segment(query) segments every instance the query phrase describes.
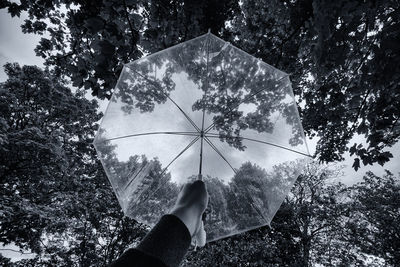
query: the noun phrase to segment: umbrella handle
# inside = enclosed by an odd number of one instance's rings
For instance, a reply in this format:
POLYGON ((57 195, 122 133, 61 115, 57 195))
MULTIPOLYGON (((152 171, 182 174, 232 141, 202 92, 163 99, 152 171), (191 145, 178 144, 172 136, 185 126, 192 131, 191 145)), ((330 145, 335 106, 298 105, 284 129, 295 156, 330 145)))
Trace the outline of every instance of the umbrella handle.
POLYGON ((207 212, 205 211, 204 213, 203 211, 202 218, 203 223, 207 222, 206 221, 207 216, 207 212))
MULTIPOLYGON (((205 211, 203 212, 202 217, 203 218, 201 218, 204 224, 206 223, 206 220, 209 213, 211 213, 211 207, 209 205, 208 203, 208 205, 205 211)), ((208 202, 209 204, 210 202, 210 196, 208 196, 208 202)))

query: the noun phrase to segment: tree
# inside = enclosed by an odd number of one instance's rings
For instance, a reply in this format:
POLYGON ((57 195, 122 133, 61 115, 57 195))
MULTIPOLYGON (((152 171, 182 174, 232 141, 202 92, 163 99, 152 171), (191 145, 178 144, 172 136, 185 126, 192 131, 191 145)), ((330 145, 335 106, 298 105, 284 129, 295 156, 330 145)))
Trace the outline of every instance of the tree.
POLYGON ((316 163, 311 163, 306 165, 304 172, 297 179, 288 197, 288 203, 291 203, 290 207, 294 208, 293 212, 294 228, 298 237, 302 255, 301 266, 312 266, 317 263, 326 266, 331 266, 346 265, 358 263, 362 263, 362 259, 357 256, 357 251, 351 243, 343 241, 347 233, 347 228, 346 224, 351 213, 350 212, 348 200, 348 190, 343 184, 333 182, 340 174, 340 168, 320 165, 316 163))
POLYGON ((343 160, 343 153, 347 151, 356 156, 353 167, 358 170, 361 162, 365 165, 376 163, 383 165, 393 156, 385 149, 395 144, 399 139, 400 134, 398 121, 400 113, 399 109, 398 62, 400 54, 398 18, 399 8, 397 1, 385 0, 376 2, 340 1, 335 2, 302 0, 294 1, 264 1, 248 0, 240 2, 231 0, 221 1, 138 1, 96 2, 66 1, 58 2, 48 1, 32 4, 28 0, 18 4, 7 0, 2 4, 14 16, 26 10, 30 16, 23 26, 23 31, 40 34, 48 33, 51 38, 43 38, 36 50, 38 54, 46 59, 46 64, 56 69, 59 74, 69 76, 75 86, 85 88, 101 98, 109 98, 123 64, 142 56, 142 51, 155 52, 204 33, 209 28, 242 49, 291 74, 291 78, 298 101, 304 103, 301 110, 304 128, 309 137, 319 137, 317 154, 322 161, 343 160), (355 134, 364 135, 368 146, 361 144, 348 144, 355 134), (67 12, 61 10, 61 4, 66 4, 67 12), (69 43, 69 48, 64 48, 65 43, 69 43), (50 23, 44 19, 49 18, 50 23))
MULTIPOLYGON (((224 236, 232 233, 232 229, 235 228, 234 222, 235 218, 230 217, 229 210, 228 202, 230 190, 229 186, 219 179, 206 176, 202 178, 206 185, 209 196, 209 203, 207 208, 205 212, 206 214, 205 223, 204 227, 207 234, 207 239, 212 240, 216 238, 220 238, 224 236)), ((195 179, 198 177, 194 177, 195 179)))
POLYGON ((187 99, 191 106, 181 107, 187 112, 204 110, 212 121, 211 125, 204 125, 205 132, 240 150, 247 149, 242 140, 251 140, 255 133, 267 135, 276 134, 275 130, 280 130, 285 126, 290 127, 287 139, 280 140, 282 145, 291 146, 295 149, 299 149, 297 145, 304 145, 301 125, 294 102, 291 98, 290 82, 284 73, 266 64, 262 64, 256 59, 229 45, 212 35, 203 36, 129 64, 125 66, 115 89, 111 104, 114 108, 119 107, 121 113, 136 114, 138 119, 144 113, 159 115, 156 108, 165 105, 172 105, 171 94, 178 104, 186 98, 185 93, 198 90, 205 95, 187 99), (280 125, 281 129, 275 129, 276 125, 280 125))
POLYGON ((230 188, 231 192, 229 199, 228 198, 230 216, 235 220, 237 231, 241 231, 258 226, 269 224, 269 217, 271 217, 270 204, 270 199, 268 187, 269 187, 270 178, 266 171, 258 166, 253 165, 249 162, 243 164, 235 175, 230 183, 230 188))
POLYGON ((77 172, 81 172, 80 167, 84 166, 84 155, 88 153, 87 148, 81 145, 89 139, 94 130, 93 119, 99 118, 95 111, 96 103, 74 98, 69 89, 51 78, 48 72, 44 72, 36 67, 27 66, 21 67, 17 64, 6 64, 5 69, 10 78, 6 82, 1 84, 2 101, 1 106, 2 135, 1 158, 1 178, 4 210, 8 211, 2 218, 2 233, 6 238, 3 242, 8 243, 12 241, 23 247, 29 244, 36 252, 40 246, 40 239, 46 225, 50 220, 58 217, 57 199, 59 199, 56 188, 71 190, 74 182, 67 183, 70 176, 77 172))
MULTIPOLYGON (((242 49, 291 74, 305 129, 308 136, 320 138, 317 148, 318 159, 325 161, 343 160, 343 154, 347 151, 356 156, 353 166, 357 171, 362 161, 364 165, 376 163, 383 165, 393 156, 386 150, 400 139, 399 121, 400 113, 399 67, 400 51, 399 2, 394 0, 371 1, 325 1, 321 0, 273 1, 266 2, 253 0, 235 1, 46 1, 2 1, 0 5, 15 16, 27 10, 29 17, 23 25, 23 31, 40 34, 48 33, 50 37, 43 38, 36 49, 37 54, 45 58, 46 64, 54 72, 44 71, 31 67, 7 66, 6 71, 11 78, 1 86, 0 113, 0 170, 3 198, 0 230, 2 242, 13 242, 22 247, 31 249, 40 256, 31 261, 50 264, 78 262, 82 264, 104 264, 117 255, 130 240, 124 239, 124 233, 140 234, 131 220, 123 219, 121 213, 93 151, 89 146, 98 117, 95 113, 95 104, 84 100, 81 93, 73 94, 65 85, 64 78, 70 78, 74 86, 88 90, 100 98, 109 98, 123 64, 138 58, 145 52, 155 52, 203 33, 209 28, 242 49), (367 145, 349 143, 355 134, 364 135, 367 145), (61 240, 69 240, 68 248, 59 249, 61 240), (102 205, 102 200, 112 204, 110 211, 102 205), (107 240, 105 245, 98 240, 107 240)), ((345 190, 341 187, 318 186, 305 190, 299 193, 301 206, 305 213, 295 210, 288 201, 286 214, 301 214, 288 221, 296 223, 295 234, 283 232, 284 242, 293 249, 292 255, 301 255, 301 265, 318 260, 328 265, 358 261, 349 247, 349 232, 342 232, 347 205, 337 205, 336 192, 345 190), (326 251, 342 252, 345 256, 337 262, 326 251), (340 214, 338 221, 322 216, 324 212, 335 215, 340 214), (320 243, 320 251, 309 241, 320 243), (310 198, 310 192, 318 193, 316 199, 310 198), (323 256, 313 259, 313 252, 323 256)), ((363 220, 354 222, 365 226, 353 230, 369 234, 364 240, 375 239, 378 245, 374 248, 366 241, 359 245, 364 252, 382 256, 384 248, 392 253, 385 256, 389 263, 397 259, 390 242, 384 239, 384 230, 371 231, 369 223, 382 226, 383 219, 396 221, 396 217, 387 218, 374 209, 362 192, 379 192, 386 197, 373 178, 371 189, 368 184, 358 188, 356 206, 363 220)), ((225 109, 239 98, 236 94, 217 100, 219 85, 215 83, 214 98, 209 101, 209 109, 225 109)), ((257 121, 270 111, 261 109, 242 121, 238 113, 232 112, 230 120, 242 122, 244 127, 249 120, 257 121)), ((232 144, 236 141, 232 136, 236 129, 220 127, 232 144)), ((136 163, 137 158, 121 166, 127 168, 136 163)), ((142 102, 145 108, 148 104, 149 95, 145 95, 142 102)), ((388 182, 389 193, 397 192, 388 182)), ((270 130, 268 120, 261 128, 270 130)), ((323 176, 312 177, 310 185, 323 176)), ((397 206, 383 205, 390 211, 397 206)), ((262 193, 255 192, 258 200, 262 193)), ((197 79, 194 71, 193 80, 197 79)))
POLYGON ((343 153, 350 149, 350 153, 356 155, 353 167, 357 170, 362 162, 365 166, 376 162, 382 165, 393 156, 384 149, 391 146, 399 140, 399 86, 395 81, 399 81, 398 66, 395 62, 400 58, 398 23, 399 3, 395 1, 362 2, 356 1, 268 1, 268 5, 262 1, 243 1, 242 11, 233 21, 231 30, 237 38, 236 45, 277 67, 291 74, 295 93, 305 105, 301 110, 304 129, 309 137, 318 136, 317 155, 323 161, 343 160, 343 153), (356 144, 350 145, 349 141, 356 134, 365 135, 367 146, 356 144))
POLYGON ((7 244, 13 243, 23 249, 29 250, 37 255, 34 259, 26 260, 24 264, 69 266, 78 265, 106 265, 123 252, 130 243, 144 235, 144 228, 128 218, 124 218, 91 144, 100 114, 97 114, 97 102, 85 100, 80 92, 74 93, 61 81, 53 76, 51 72, 31 66, 20 66, 16 64, 6 64, 5 68, 8 78, 0 87, 0 110, 1 134, 0 159, 1 185, 0 242, 7 244))
POLYGON ((397 267, 400 263, 400 256, 398 248, 400 245, 400 238, 399 234, 400 230, 400 217, 399 213, 400 205, 398 200, 400 195, 400 188, 399 179, 387 170, 386 173, 381 177, 369 172, 364 176, 363 181, 353 186, 353 196, 354 202, 353 211, 355 215, 352 219, 349 224, 351 231, 351 241, 361 248, 364 253, 371 254, 384 259, 386 263, 397 267))
MULTIPOLYGON (((214 242, 208 243, 204 249, 190 252, 187 258, 187 266, 227 265, 248 266, 314 266, 318 264, 326 266, 345 266, 355 264, 364 264, 364 258, 356 244, 349 240, 350 233, 347 223, 352 216, 348 189, 342 184, 334 182, 336 176, 340 174, 340 168, 320 165, 314 162, 307 165, 295 183, 289 195, 281 205, 270 225, 214 242)), ((235 196, 240 200, 234 204, 244 206, 242 198, 246 196, 246 190, 250 189, 251 184, 266 180, 262 170, 258 168, 251 168, 251 165, 245 165, 241 171, 248 169, 246 173, 255 172, 259 175, 252 175, 253 179, 248 186, 244 181, 240 184, 243 196, 235 196)), ((298 165, 304 165, 304 161, 276 167, 274 174, 280 177, 284 175, 292 175, 298 171, 298 165)), ((250 195, 254 198, 259 198, 259 192, 252 191, 250 195)), ((251 217, 252 207, 247 208, 249 214, 243 219, 251 217)), ((288 182, 293 184, 293 179, 288 182)))
POLYGON ((2 8, 7 7, 11 15, 18 16, 24 11, 28 11, 29 17, 22 26, 23 32, 41 34, 48 33, 49 37, 42 38, 35 51, 37 55, 46 59, 46 64, 54 67, 57 73, 69 76, 76 87, 89 89, 95 95, 101 98, 110 98, 112 89, 117 80, 123 64, 143 56, 141 46, 146 46, 146 50, 153 52, 191 38, 205 32, 210 28, 216 31, 223 27, 225 22, 231 15, 237 5, 236 1, 229 0, 219 1, 214 0, 202 1, 143 1, 139 0, 129 1, 55 1, 47 0, 42 2, 24 1, 18 4, 11 1, 2 1, 2 8))

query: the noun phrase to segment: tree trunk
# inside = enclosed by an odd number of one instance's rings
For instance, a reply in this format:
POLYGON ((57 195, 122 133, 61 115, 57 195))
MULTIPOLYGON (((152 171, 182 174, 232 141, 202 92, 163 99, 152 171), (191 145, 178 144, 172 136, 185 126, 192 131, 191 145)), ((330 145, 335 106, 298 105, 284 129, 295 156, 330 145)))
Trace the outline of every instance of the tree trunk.
POLYGON ((307 267, 309 266, 310 258, 310 251, 311 243, 309 238, 307 236, 303 241, 302 247, 303 251, 303 261, 302 266, 307 267))

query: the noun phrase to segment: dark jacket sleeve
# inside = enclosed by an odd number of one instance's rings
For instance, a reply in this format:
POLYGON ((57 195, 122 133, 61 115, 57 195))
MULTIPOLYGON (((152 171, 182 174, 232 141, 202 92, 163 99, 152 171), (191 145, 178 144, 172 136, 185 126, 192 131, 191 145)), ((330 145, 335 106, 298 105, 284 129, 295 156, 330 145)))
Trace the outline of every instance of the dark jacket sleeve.
POLYGON ((184 223, 177 217, 173 215, 164 215, 160 220, 135 249, 130 249, 120 256, 116 261, 112 263, 111 267, 128 266, 133 266, 137 267, 146 266, 174 267, 178 266, 183 259, 190 245, 191 239, 190 233, 184 223))

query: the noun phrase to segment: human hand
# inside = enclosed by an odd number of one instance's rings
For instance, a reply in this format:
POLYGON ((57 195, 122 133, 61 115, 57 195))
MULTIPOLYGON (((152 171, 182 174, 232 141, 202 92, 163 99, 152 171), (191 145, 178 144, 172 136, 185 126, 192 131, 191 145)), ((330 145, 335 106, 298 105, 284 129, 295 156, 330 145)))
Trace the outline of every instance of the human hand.
POLYGON ((205 183, 200 180, 198 180, 192 183, 188 183, 184 185, 179 194, 176 202, 173 208, 170 213, 178 217, 185 224, 189 231, 192 238, 192 242, 195 242, 199 246, 204 246, 206 241, 206 234, 204 230, 204 225, 202 220, 202 216, 208 204, 208 195, 205 183))

